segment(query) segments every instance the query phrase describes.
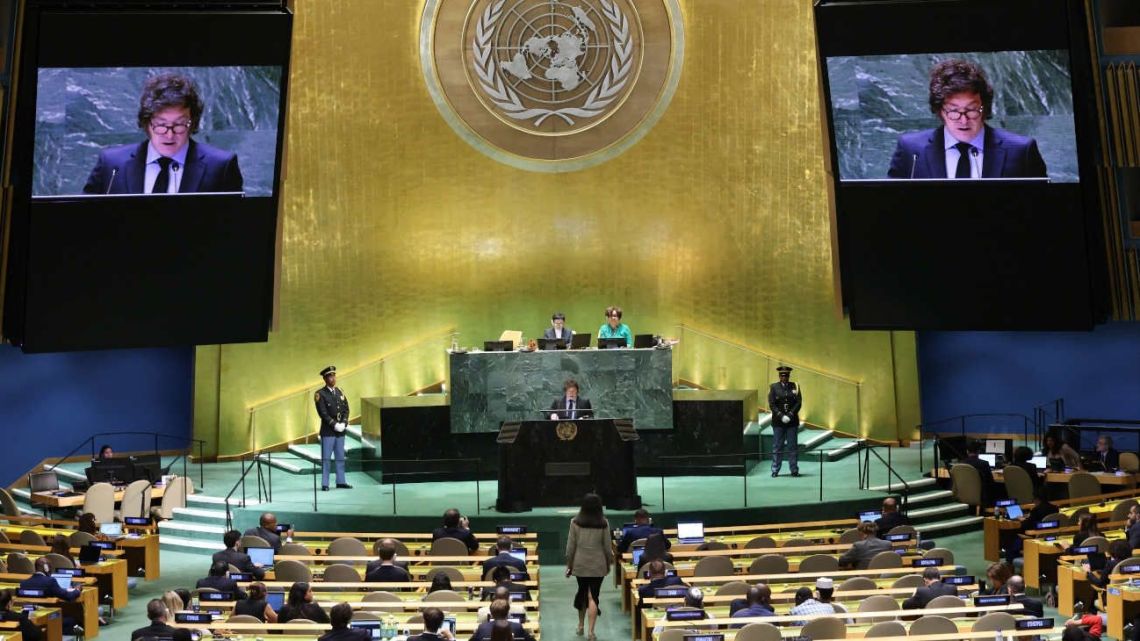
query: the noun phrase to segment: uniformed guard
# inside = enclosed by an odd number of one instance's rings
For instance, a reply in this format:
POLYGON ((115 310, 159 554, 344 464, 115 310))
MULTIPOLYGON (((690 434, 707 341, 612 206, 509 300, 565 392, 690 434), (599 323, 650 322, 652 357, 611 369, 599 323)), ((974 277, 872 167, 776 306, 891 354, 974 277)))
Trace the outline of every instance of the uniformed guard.
POLYGON ((771 384, 768 396, 768 405, 772 415, 773 445, 772 477, 778 477, 784 456, 788 458, 791 476, 800 477, 798 465, 798 429, 800 424, 799 413, 802 403, 802 397, 797 384, 789 381, 792 368, 788 366, 777 366, 779 382, 771 384))
POLYGON ((336 488, 351 489, 345 478, 345 435, 349 413, 348 401, 343 391, 336 386, 336 367, 331 365, 320 372, 326 386, 317 391, 314 398, 317 412, 321 420, 320 429, 322 471, 322 491, 329 491, 329 460, 335 456, 336 470, 336 488))

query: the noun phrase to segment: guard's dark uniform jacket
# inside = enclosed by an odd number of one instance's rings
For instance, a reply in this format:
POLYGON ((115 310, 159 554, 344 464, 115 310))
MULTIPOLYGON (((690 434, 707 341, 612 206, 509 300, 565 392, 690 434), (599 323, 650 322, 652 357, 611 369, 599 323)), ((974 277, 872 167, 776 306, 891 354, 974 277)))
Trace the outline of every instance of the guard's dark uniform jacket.
POLYGON ((334 425, 339 422, 347 423, 349 416, 349 407, 347 399, 343 392, 338 388, 330 389, 326 385, 317 391, 314 398, 317 412, 321 420, 320 431, 320 436, 340 436, 345 434, 336 432, 334 425))
POLYGON ((780 427, 797 427, 800 422, 798 415, 802 404, 802 400, 796 382, 777 382, 771 384, 768 396, 768 405, 772 415, 772 425, 780 427), (783 422, 783 416, 788 416, 791 420, 787 423, 783 422))

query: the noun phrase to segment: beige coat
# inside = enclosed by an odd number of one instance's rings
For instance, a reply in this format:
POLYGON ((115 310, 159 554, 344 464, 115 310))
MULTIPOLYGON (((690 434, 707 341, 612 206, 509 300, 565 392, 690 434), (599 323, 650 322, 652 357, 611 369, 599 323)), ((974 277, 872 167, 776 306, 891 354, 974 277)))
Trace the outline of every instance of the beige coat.
POLYGON ((603 577, 607 575, 613 562, 613 554, 609 539, 610 535, 610 530, 608 522, 601 528, 580 528, 572 519, 570 527, 566 551, 567 567, 571 569, 573 575, 580 577, 603 577))

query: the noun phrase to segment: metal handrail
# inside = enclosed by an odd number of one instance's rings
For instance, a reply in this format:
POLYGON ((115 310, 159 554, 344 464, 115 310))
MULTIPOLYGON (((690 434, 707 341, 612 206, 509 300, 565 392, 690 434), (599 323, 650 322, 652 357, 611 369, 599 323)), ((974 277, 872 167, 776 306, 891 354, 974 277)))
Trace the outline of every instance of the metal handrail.
POLYGON ((891 446, 877 445, 869 445, 864 447, 864 463, 861 469, 863 476, 860 477, 860 489, 865 489, 870 487, 870 455, 872 454, 887 467, 888 475, 888 492, 892 492, 893 488, 890 478, 893 475, 903 486, 903 504, 909 505, 909 499, 910 485, 893 467, 891 460, 891 446), (876 450, 881 447, 887 447, 887 458, 885 461, 882 457, 876 450))
MULTIPOLYGON (((86 445, 90 443, 91 459, 96 458, 95 445, 96 439, 109 436, 141 435, 154 437, 154 452, 157 457, 159 451, 158 444, 159 438, 164 438, 190 442, 198 445, 199 482, 198 489, 204 489, 204 466, 203 451, 205 440, 156 432, 140 431, 122 431, 118 432, 101 432, 90 435, 65 455, 44 470, 51 471, 64 463, 86 445)), ((168 469, 181 458, 187 455, 184 453, 179 455, 165 468, 168 469)), ((183 476, 187 476, 187 461, 183 459, 183 476)))
MULTIPOLYGON (((418 464, 429 463, 474 463, 476 490, 476 515, 481 514, 481 475, 482 458, 439 458, 437 459, 385 459, 381 462, 385 464, 412 463, 418 464)), ((400 472, 390 471, 382 474, 387 474, 393 478, 392 487, 392 497, 393 515, 397 514, 397 489, 399 476, 422 476, 428 473, 423 471, 413 472, 400 472)))

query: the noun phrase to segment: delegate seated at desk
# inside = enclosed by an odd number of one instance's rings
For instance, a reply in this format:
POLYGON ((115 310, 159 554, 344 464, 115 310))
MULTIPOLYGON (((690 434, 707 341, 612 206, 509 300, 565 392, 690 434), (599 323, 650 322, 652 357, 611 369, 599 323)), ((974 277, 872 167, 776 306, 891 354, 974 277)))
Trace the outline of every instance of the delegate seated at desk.
POLYGON ((570 327, 565 326, 565 315, 561 312, 555 312, 551 318, 551 327, 544 330, 543 338, 548 339, 559 339, 564 340, 566 346, 570 347, 573 333, 570 327))
POLYGON ((622 316, 622 311, 620 307, 615 306, 611 306, 605 309, 606 322, 601 325, 598 334, 598 339, 619 338, 625 338, 627 347, 633 347, 633 337, 632 332, 628 325, 621 322, 622 316))
POLYGON ((555 400, 550 407, 551 412, 549 418, 554 421, 566 419, 566 420, 587 419, 592 418, 592 407, 589 400, 579 396, 579 385, 574 379, 567 379, 563 386, 564 392, 563 396, 555 400))

